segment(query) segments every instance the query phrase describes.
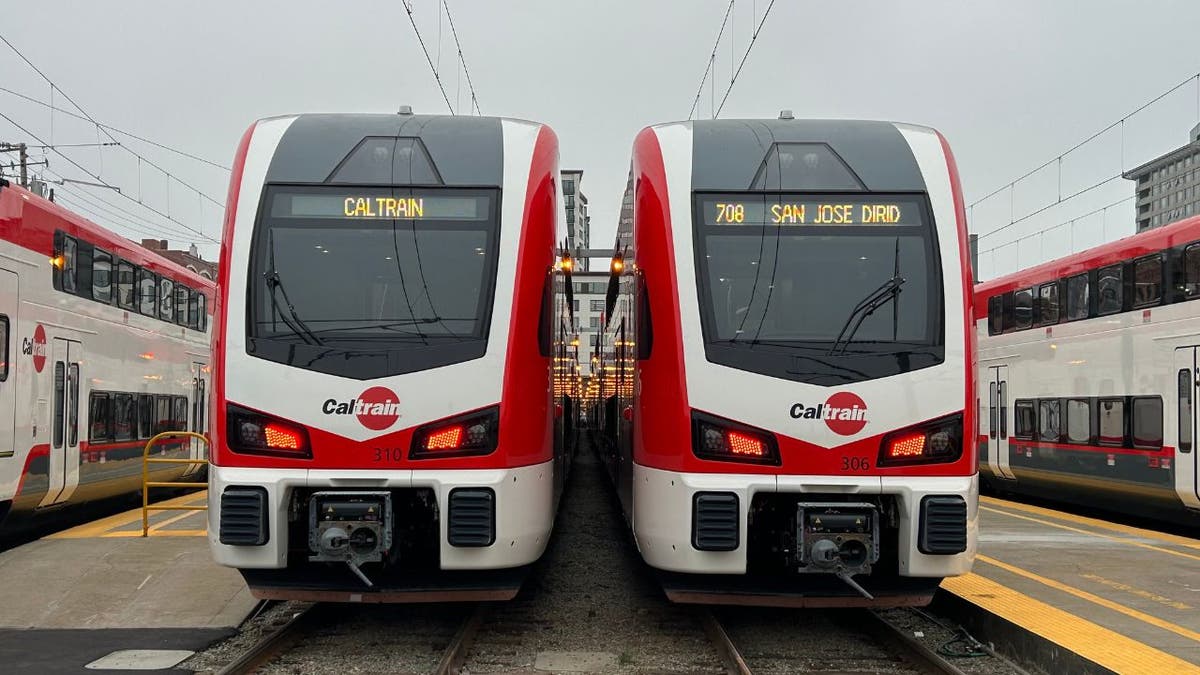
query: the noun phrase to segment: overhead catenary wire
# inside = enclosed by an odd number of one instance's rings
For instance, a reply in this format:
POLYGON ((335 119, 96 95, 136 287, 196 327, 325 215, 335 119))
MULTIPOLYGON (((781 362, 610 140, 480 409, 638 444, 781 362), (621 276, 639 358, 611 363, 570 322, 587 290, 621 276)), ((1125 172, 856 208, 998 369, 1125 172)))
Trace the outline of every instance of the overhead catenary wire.
POLYGON ((715 62, 716 52, 729 20, 734 4, 734 0, 730 0, 724 15, 718 34, 711 51, 710 57, 706 63, 706 68, 699 84, 698 89, 691 108, 688 115, 688 120, 692 120, 697 108, 705 84, 712 69, 715 62))
POLYGON ((425 44, 415 20, 411 4, 411 0, 402 0, 404 7, 420 46, 435 78, 435 81, 451 114, 455 114, 455 110, 449 99, 438 71, 425 44))
POLYGON ((478 116, 482 114, 479 106, 476 94, 465 59, 456 29, 446 0, 442 0, 442 4, 445 9, 446 16, 454 39, 459 59, 463 68, 463 72, 466 78, 471 98, 472 108, 478 116))
POLYGON ((761 20, 752 35, 750 41, 723 97, 721 102, 714 115, 714 118, 719 116, 736 82, 737 77, 739 76, 758 37, 775 3, 775 0, 771 0, 766 9, 761 20))
POLYGON ((1125 202, 1135 199, 1137 195, 1130 195, 1095 209, 1089 212, 1063 222, 1032 232, 1020 237, 978 252, 980 256, 987 253, 991 253, 1013 245, 1017 245, 1021 242, 1034 237, 1042 235, 1059 228, 1076 223, 1076 222, 1097 214, 1105 212, 1120 205, 1125 202))
MULTIPOLYGON (((106 214, 106 218, 118 223, 156 237, 165 236, 169 238, 182 239, 191 238, 192 234, 183 232, 166 225, 157 223, 124 208, 119 205, 108 200, 97 194, 63 184, 59 184, 56 193, 64 193, 78 201, 83 201, 89 204, 93 210, 98 210, 106 214)), ((62 178, 60 174, 47 169, 46 173, 62 178)))

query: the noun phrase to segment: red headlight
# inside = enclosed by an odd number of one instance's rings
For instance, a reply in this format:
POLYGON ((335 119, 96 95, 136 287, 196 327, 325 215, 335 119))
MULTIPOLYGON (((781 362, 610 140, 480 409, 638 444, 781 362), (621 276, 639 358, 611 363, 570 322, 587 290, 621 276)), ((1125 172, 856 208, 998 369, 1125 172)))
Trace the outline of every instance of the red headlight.
POLYGON ((483 411, 475 412, 426 425, 418 429, 414 435, 410 451, 410 459, 422 459, 489 454, 496 449, 498 434, 498 408, 491 408, 483 411))
POLYGON ((227 405, 226 442, 231 450, 237 453, 274 455, 303 458, 312 457, 307 433, 303 427, 234 405, 227 405))
POLYGON ((962 456, 963 442, 963 418, 961 414, 955 414, 907 429, 889 434, 882 441, 878 463, 880 466, 953 462, 962 456))
POLYGON ((779 465, 778 452, 774 436, 769 432, 699 412, 693 410, 693 451, 696 456, 703 459, 779 465))

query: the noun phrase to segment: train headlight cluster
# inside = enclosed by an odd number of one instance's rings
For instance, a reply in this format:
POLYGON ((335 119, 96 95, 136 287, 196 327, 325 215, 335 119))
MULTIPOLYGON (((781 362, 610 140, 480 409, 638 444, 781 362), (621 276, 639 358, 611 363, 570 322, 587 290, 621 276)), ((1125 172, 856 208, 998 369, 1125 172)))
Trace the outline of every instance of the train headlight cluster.
POLYGON ((485 410, 432 423, 421 427, 414 435, 410 453, 411 459, 425 459, 489 454, 497 448, 498 408, 494 407, 485 410))
POLYGON ((878 464, 882 466, 895 465, 952 462, 956 460, 962 455, 963 441, 963 418, 960 413, 887 435, 882 442, 878 464))
POLYGON ((774 436, 769 432, 757 429, 702 413, 693 411, 693 451, 696 456, 702 459, 779 465, 779 456, 774 436))
POLYGON ((247 409, 232 405, 227 405, 227 443, 232 451, 245 454, 258 454, 305 458, 312 457, 307 433, 302 427, 247 409))

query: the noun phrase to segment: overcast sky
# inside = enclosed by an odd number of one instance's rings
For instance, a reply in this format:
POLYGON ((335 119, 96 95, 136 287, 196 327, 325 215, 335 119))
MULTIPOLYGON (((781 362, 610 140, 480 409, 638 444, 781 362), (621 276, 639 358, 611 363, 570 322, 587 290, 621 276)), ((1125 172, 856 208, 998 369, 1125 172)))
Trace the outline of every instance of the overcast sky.
MULTIPOLYGON (((799 117, 878 118, 927 124, 942 130, 955 150, 969 203, 1012 180, 1200 71, 1196 39, 1200 1, 911 0, 812 1, 777 0, 720 117, 773 117, 788 107, 799 117)), ((259 116, 311 111, 394 111, 404 103, 423 113, 448 112, 400 2, 101 2, 9 2, 0 32, 95 119, 228 165, 241 132, 259 116)), ((559 133, 563 167, 584 169, 583 189, 590 198, 594 246, 610 246, 634 136, 645 125, 687 118, 728 1, 448 0, 483 112, 547 122, 559 133)), ((986 277, 1129 234, 1133 229, 1131 202, 994 252, 989 250, 1133 194, 1130 182, 1117 180, 982 239, 981 271, 986 277)), ((1062 194, 1069 195, 1186 142, 1200 115, 1200 91, 1196 80, 1062 161, 1062 194)), ((103 218, 103 224, 135 239, 152 232, 184 244, 196 241, 206 257, 215 258, 217 246, 113 193, 74 185, 59 195, 103 218)), ((973 209, 972 230, 985 234, 1059 198, 1058 162, 1051 168, 973 209)), ((178 184, 171 185, 169 206, 163 176, 142 165, 140 199, 211 238, 219 236, 220 209, 178 184)), ((738 0, 717 54, 715 99, 719 102, 757 22, 770 0, 738 0)), ((139 193, 138 161, 121 148, 63 149, 71 158, 136 200, 139 193)), ((122 142, 223 203, 228 173, 124 138, 122 142)), ((0 85, 48 101, 51 88, 0 43, 0 85)), ((0 110, 49 142, 52 124, 48 110, 0 92, 0 110)), ((456 68, 448 25, 442 17, 440 64, 448 95, 466 113, 470 98, 456 68)), ((439 10, 434 0, 413 0, 414 15, 426 44, 438 60, 439 10)), ((96 128, 58 114, 53 121, 54 143, 96 142, 96 128)), ((71 179, 87 176, 53 153, 50 168, 71 179)), ((0 140, 36 142, 0 118, 0 140)), ((696 116, 712 115, 710 85, 705 85, 696 116)))

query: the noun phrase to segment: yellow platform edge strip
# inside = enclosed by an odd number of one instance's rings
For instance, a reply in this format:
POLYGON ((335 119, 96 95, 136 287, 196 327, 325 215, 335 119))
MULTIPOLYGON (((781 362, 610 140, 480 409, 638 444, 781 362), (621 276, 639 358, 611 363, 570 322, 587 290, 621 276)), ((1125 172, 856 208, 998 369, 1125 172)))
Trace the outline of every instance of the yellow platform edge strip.
POLYGON ((1113 672, 1158 674, 1169 673, 1200 673, 1200 667, 1184 660, 1040 601, 977 574, 972 574, 944 579, 941 588, 993 614, 1034 633, 1113 672))
MULTIPOLYGON (((71 539, 110 536, 126 536, 115 532, 120 528, 135 523, 139 523, 139 528, 134 534, 141 537, 140 524, 142 513, 141 508, 131 510, 110 516, 45 536, 46 539, 71 539)), ((207 491, 201 491, 165 500, 156 504, 173 506, 191 504, 207 499, 207 491)))
POLYGON ((1148 539, 1154 539, 1162 542, 1191 548, 1200 549, 1200 539, 1191 538, 1092 518, 1027 504, 980 495, 980 503, 996 507, 1007 508, 1028 513, 1057 519, 1148 539))

